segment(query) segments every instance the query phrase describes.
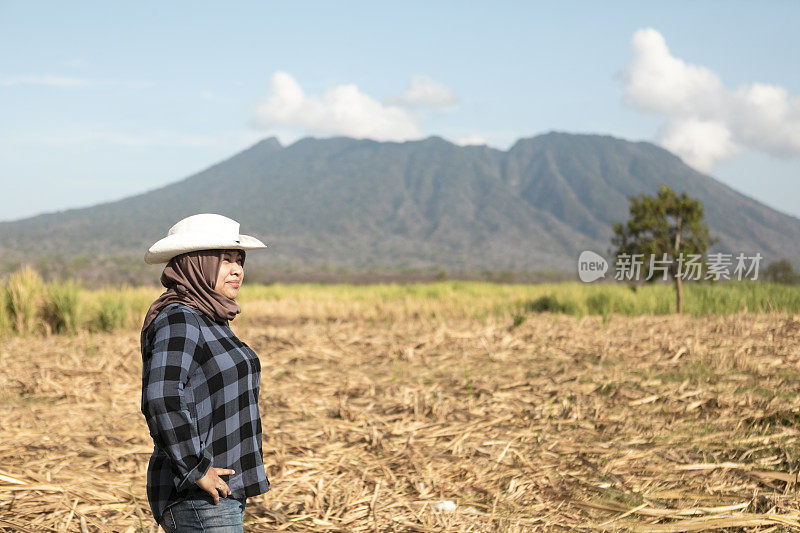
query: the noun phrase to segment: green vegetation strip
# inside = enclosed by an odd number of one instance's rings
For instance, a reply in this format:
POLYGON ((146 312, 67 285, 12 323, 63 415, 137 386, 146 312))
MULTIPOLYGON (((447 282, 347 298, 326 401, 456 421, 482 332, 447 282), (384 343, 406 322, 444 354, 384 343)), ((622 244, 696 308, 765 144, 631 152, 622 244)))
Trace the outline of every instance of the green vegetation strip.
MULTIPOLYGON (((487 282, 450 280, 430 283, 396 283, 365 285, 305 283, 293 284, 244 284, 238 300, 243 307, 261 302, 283 303, 296 308, 298 314, 314 317, 344 318, 357 307, 360 317, 379 321, 413 317, 469 317, 508 316, 513 328, 519 326, 531 313, 550 312, 576 316, 599 315, 605 319, 612 314, 632 316, 670 314, 675 312, 674 286, 667 284, 630 285, 613 283, 585 284, 576 282, 533 284, 504 284, 487 282)), ((35 270, 25 267, 0 280, 0 335, 25 334, 75 333, 80 330, 110 331, 139 325, 148 306, 165 289, 153 286, 138 287, 122 286, 88 289, 73 281, 45 282, 35 270)), ((685 288, 685 313, 696 316, 711 314, 724 315, 742 312, 800 313, 800 286, 752 281, 688 284, 685 288)))

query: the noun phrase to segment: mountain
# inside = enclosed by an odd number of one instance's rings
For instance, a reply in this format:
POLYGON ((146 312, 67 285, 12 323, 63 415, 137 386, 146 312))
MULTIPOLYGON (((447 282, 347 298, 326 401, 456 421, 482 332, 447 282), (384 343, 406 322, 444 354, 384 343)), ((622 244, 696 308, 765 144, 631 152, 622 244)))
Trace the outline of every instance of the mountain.
POLYGON ((480 269, 575 271, 578 253, 589 248, 609 257, 612 222, 628 219, 628 195, 655 194, 661 182, 702 201, 711 234, 721 239, 711 252, 763 254, 763 264, 783 257, 800 266, 800 220, 772 209, 685 165, 678 157, 650 143, 626 141, 608 136, 551 133, 517 141, 507 152, 483 146, 458 146, 438 137, 400 143, 342 138, 304 138, 285 148, 274 138, 266 139, 232 157, 179 182, 118 201, 0 223, 0 248, 6 269, 21 261, 68 264, 74 276, 93 278, 86 269, 107 268, 153 273, 142 261, 144 251, 182 217, 201 212, 214 212, 239 220, 243 231, 271 244, 268 250, 248 254, 247 265, 276 270, 375 269, 418 269, 438 267, 452 272, 480 269))

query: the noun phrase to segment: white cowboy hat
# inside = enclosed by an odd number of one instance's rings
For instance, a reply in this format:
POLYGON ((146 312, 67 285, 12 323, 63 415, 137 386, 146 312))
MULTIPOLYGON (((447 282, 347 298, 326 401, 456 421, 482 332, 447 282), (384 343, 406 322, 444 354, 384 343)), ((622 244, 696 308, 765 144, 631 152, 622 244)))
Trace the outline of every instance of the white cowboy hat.
POLYGON ((167 237, 161 239, 151 246, 145 254, 144 259, 147 264, 154 264, 165 263, 177 255, 192 251, 214 249, 233 249, 246 250, 267 248, 265 244, 255 237, 239 234, 239 223, 222 215, 205 213, 190 216, 181 220, 169 229, 167 237))

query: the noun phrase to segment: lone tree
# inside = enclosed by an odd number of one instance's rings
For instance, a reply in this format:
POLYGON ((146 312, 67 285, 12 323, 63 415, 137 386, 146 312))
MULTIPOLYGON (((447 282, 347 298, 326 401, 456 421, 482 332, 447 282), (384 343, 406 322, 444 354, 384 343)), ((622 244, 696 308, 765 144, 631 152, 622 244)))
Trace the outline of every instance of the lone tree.
POLYGON ((686 256, 693 254, 700 255, 698 276, 705 271, 704 256, 709 246, 720 240, 711 238, 707 227, 703 222, 704 210, 700 201, 691 198, 684 192, 679 196, 669 187, 662 184, 656 196, 641 195, 628 197, 630 204, 630 219, 625 224, 617 222, 613 224, 614 235, 611 241, 617 248, 614 255, 628 254, 633 257, 637 254, 642 254, 642 267, 648 281, 655 281, 654 269, 655 263, 651 261, 651 257, 661 265, 657 268, 674 279, 677 298, 677 313, 683 313, 682 277, 686 274, 686 256), (678 259, 684 253, 683 262, 678 259))

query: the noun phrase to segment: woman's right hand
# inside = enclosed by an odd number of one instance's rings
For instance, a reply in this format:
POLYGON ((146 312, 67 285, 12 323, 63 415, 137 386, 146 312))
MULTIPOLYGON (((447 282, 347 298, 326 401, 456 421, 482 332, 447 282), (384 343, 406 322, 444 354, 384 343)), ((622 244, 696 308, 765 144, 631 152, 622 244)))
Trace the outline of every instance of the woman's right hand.
POLYGON ((204 476, 196 482, 197 485, 212 496, 215 505, 219 504, 219 496, 227 497, 231 492, 226 482, 218 476, 225 475, 235 474, 234 470, 222 468, 210 467, 204 476))

